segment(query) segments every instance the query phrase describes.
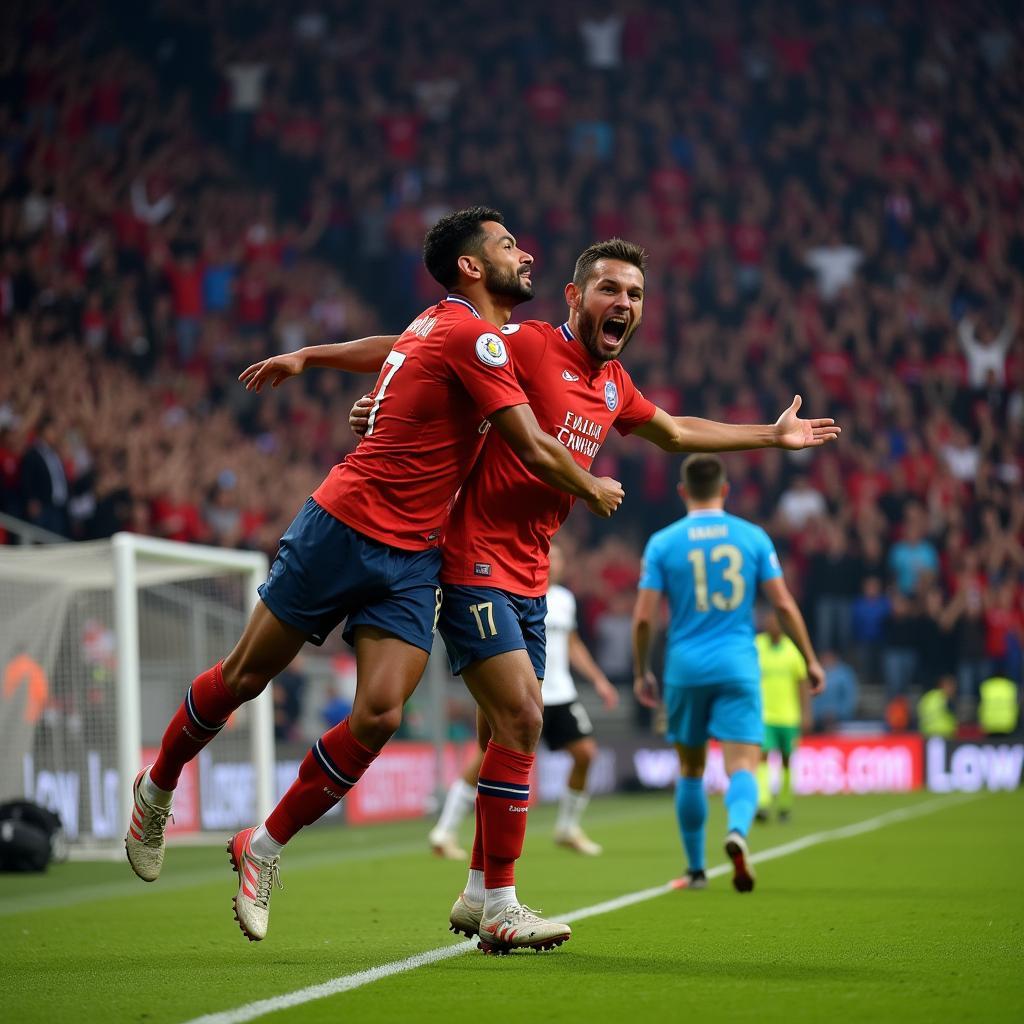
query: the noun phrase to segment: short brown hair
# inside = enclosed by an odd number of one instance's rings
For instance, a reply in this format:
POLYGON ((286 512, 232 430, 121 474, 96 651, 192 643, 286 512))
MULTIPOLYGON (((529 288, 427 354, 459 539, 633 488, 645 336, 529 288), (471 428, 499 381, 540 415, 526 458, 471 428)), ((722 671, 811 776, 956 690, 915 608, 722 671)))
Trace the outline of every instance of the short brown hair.
POLYGON ((698 500, 705 500, 718 496, 726 479, 725 464, 714 454, 698 453, 688 457, 683 464, 681 475, 681 481, 688 495, 698 500))
POLYGON ((645 274, 648 253, 639 245, 617 237, 590 245, 581 253, 576 263, 572 282, 582 291, 594 273, 595 266, 601 259, 610 259, 632 264, 645 274))

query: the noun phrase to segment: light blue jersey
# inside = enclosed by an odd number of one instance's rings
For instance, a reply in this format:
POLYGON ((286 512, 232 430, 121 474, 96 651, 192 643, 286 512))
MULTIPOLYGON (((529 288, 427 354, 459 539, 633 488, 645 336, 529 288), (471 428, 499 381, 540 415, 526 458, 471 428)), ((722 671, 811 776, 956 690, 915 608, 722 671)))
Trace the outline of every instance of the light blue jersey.
POLYGON ((760 583, 783 575, 773 543, 763 529, 722 510, 697 510, 652 536, 647 545, 639 588, 659 591, 666 595, 670 610, 664 677, 666 687, 688 687, 727 683, 759 688, 759 666, 755 643, 754 605, 760 583))

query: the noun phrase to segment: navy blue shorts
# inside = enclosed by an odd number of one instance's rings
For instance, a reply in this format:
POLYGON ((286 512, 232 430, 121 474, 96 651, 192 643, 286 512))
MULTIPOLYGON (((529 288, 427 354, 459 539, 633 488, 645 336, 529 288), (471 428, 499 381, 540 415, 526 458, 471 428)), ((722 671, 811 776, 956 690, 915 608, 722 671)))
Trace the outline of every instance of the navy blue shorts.
POLYGON ((447 651, 453 675, 459 675, 468 666, 478 661, 515 650, 526 650, 538 679, 543 679, 545 668, 546 636, 544 623, 547 611, 546 597, 529 598, 517 596, 498 589, 471 586, 445 585, 439 626, 447 651))
POLYGON ((415 552, 394 548, 367 537, 343 523, 309 498, 285 533, 267 579, 258 589, 261 599, 278 619, 303 631, 311 642, 319 646, 339 623, 347 619, 343 638, 352 645, 355 626, 371 624, 429 653, 440 610, 441 594, 438 579, 441 558, 437 547, 415 552))

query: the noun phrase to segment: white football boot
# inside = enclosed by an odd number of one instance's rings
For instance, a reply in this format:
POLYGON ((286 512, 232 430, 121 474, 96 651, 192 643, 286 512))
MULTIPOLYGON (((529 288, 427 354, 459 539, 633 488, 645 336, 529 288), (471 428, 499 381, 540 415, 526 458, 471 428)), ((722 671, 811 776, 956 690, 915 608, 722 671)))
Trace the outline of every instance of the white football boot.
POLYGON ((465 898, 465 893, 461 893, 453 905, 450 915, 450 930, 456 934, 464 934, 467 938, 471 938, 478 933, 483 910, 483 904, 476 905, 465 898))
POLYGON ((269 907, 273 884, 282 889, 279 871, 280 857, 265 859, 254 856, 248 847, 254 828, 246 828, 235 835, 228 841, 227 850, 233 869, 239 876, 237 893, 233 900, 236 920, 249 941, 259 941, 266 937, 269 924, 269 907))
POLYGON ((466 860, 467 854, 465 850, 461 848, 454 833, 435 827, 429 834, 429 843, 434 854, 444 859, 455 860, 466 860))
POLYGON ((125 848, 129 863, 138 877, 147 882, 155 881, 161 872, 165 851, 165 830, 168 819, 172 817, 170 807, 163 808, 152 805, 146 800, 141 791, 142 780, 149 768, 139 771, 133 785, 133 804, 128 831, 125 837, 125 848))
POLYGON ((737 831, 731 831, 727 836, 724 846, 725 852, 732 862, 734 870, 732 882, 735 889, 740 893, 753 891, 755 884, 755 875, 752 866, 749 862, 749 851, 745 838, 737 831))
POLYGON ((567 848, 586 856, 599 856, 603 851, 602 846, 589 838, 578 825, 565 829, 555 831, 554 840, 557 845, 567 848))
POLYGON ((538 951, 551 949, 560 945, 571 937, 571 929, 568 924, 548 921, 528 907, 518 904, 510 904, 491 917, 482 916, 479 925, 479 939, 478 948, 488 954, 503 955, 520 948, 531 948, 538 951))

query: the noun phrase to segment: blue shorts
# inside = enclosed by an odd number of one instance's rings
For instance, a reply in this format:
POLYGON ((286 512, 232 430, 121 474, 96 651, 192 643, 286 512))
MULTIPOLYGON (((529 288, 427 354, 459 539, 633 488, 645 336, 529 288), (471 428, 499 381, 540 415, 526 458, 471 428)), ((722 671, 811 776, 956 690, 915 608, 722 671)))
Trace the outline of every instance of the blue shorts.
POLYGON ((703 747, 711 736, 720 741, 754 744, 760 746, 763 739, 762 708, 759 683, 742 683, 737 681, 698 686, 665 685, 664 690, 668 724, 666 739, 670 742, 691 747, 703 747))
POLYGON ((526 650, 539 680, 544 678, 546 645, 545 620, 547 609, 546 596, 531 598, 517 596, 498 589, 469 586, 445 585, 439 626, 447 651, 453 675, 459 675, 468 666, 478 661, 515 650, 526 650))
POLYGON ((341 621, 347 619, 343 638, 352 645, 355 626, 371 624, 414 646, 430 652, 440 610, 441 594, 438 579, 441 558, 437 547, 415 552, 394 548, 367 537, 343 523, 309 497, 285 533, 267 579, 257 590, 265 605, 278 619, 304 632, 312 644, 320 645, 341 621))

